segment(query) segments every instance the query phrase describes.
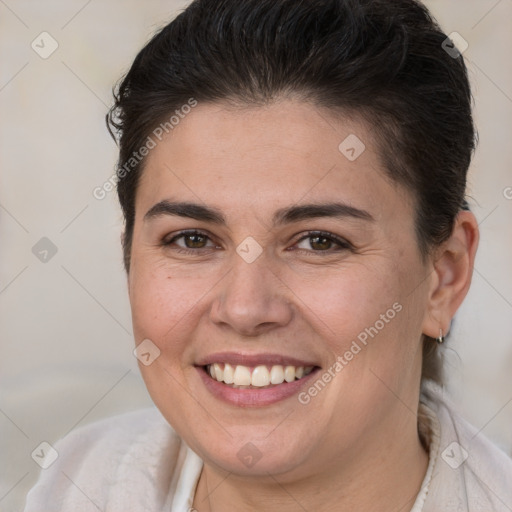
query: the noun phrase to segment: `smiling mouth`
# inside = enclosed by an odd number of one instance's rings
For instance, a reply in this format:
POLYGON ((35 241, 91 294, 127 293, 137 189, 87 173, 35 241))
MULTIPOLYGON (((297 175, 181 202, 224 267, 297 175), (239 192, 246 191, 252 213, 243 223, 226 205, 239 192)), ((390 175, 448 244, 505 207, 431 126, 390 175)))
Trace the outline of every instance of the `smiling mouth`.
POLYGON ((317 367, 313 366, 289 366, 277 365, 270 366, 262 365, 252 367, 240 365, 231 365, 227 363, 214 363, 203 367, 204 371, 214 380, 235 389, 259 389, 270 388, 302 379, 311 373, 317 367))

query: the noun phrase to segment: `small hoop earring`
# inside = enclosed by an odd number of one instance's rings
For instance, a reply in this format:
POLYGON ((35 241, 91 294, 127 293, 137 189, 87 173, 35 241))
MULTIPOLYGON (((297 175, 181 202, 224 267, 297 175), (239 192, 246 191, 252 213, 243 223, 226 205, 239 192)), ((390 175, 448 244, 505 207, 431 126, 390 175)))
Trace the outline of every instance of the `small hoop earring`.
POLYGON ((443 332, 441 328, 440 327, 440 332, 439 337, 436 338, 436 340, 438 344, 442 344, 444 342, 445 338, 443 335, 443 332))

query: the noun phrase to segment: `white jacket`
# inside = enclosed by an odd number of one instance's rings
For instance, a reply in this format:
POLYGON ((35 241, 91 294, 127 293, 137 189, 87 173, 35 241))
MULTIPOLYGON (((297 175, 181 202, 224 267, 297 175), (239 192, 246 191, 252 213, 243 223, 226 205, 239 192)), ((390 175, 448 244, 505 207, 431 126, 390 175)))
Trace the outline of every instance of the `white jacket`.
MULTIPOLYGON (((47 469, 43 470, 37 483, 27 495, 25 512, 189 512, 203 462, 177 435, 155 407, 106 419, 76 430, 54 445, 60 457, 47 469)), ((428 469, 422 487, 410 512, 512 512, 512 460, 463 419, 454 412, 454 407, 437 387, 431 387, 429 395, 422 397, 422 407, 430 421, 431 440, 428 469)))

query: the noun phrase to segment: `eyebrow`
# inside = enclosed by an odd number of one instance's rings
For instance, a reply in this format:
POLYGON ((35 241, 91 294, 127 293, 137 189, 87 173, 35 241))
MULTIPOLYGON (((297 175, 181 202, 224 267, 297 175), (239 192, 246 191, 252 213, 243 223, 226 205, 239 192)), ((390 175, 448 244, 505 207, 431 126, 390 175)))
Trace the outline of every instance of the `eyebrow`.
MULTIPOLYGON (((338 218, 349 218, 367 221, 373 221, 375 220, 369 212, 340 202, 330 202, 328 203, 312 203, 288 207, 280 209, 275 212, 272 220, 273 226, 278 226, 310 219, 327 217, 338 218)), ((189 202, 176 202, 164 200, 159 202, 149 209, 144 217, 144 221, 163 216, 178 216, 212 223, 217 225, 226 226, 227 224, 226 219, 222 212, 215 208, 189 202)))

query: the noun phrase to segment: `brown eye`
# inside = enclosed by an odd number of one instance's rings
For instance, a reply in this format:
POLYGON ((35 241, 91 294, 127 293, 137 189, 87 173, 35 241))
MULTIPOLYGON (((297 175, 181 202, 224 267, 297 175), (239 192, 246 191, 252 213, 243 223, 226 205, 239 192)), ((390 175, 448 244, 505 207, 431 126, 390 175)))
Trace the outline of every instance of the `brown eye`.
POLYGON ((305 250, 306 252, 327 253, 339 252, 343 250, 352 249, 352 245, 347 241, 336 236, 330 233, 318 232, 310 232, 309 234, 301 238, 296 244, 299 250, 305 250))
POLYGON ((329 238, 321 236, 314 236, 310 237, 310 244, 313 249, 323 250, 327 250, 331 248, 333 242, 329 238))
POLYGON ((171 247, 176 245, 176 250, 181 251, 181 250, 195 252, 194 250, 207 249, 214 247, 216 247, 211 240, 209 236, 203 233, 195 231, 188 232, 182 232, 169 239, 167 238, 162 241, 162 245, 171 247))
POLYGON ((207 237, 203 235, 199 234, 187 234, 182 237, 185 242, 185 246, 188 248, 202 248, 206 245, 207 237))

